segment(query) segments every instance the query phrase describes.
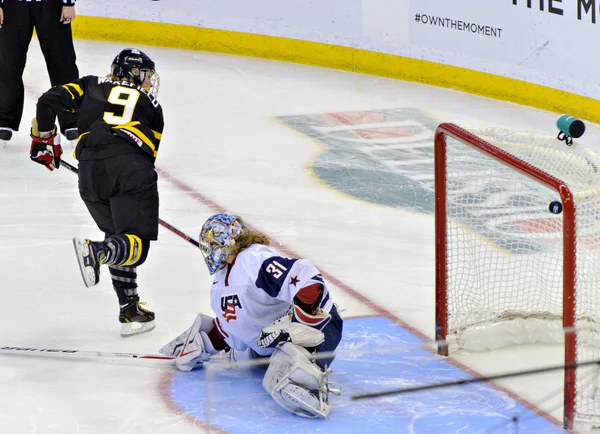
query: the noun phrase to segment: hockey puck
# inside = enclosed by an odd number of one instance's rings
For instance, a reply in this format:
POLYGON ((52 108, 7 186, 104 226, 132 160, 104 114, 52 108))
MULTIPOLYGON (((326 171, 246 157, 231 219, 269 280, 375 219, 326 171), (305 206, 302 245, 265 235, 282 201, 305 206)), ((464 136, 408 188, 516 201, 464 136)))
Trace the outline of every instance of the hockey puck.
POLYGON ((549 211, 554 214, 559 214, 562 212, 563 206, 562 208, 562 203, 559 201, 554 201, 550 203, 549 207, 549 211))

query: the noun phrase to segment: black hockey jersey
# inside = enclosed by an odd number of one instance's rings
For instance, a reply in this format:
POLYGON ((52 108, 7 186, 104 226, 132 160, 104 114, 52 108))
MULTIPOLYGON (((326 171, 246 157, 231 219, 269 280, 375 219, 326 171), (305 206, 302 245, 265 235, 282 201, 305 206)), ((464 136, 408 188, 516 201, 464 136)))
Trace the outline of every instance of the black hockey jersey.
POLYGON ((148 154, 154 162, 157 155, 164 126, 163 110, 156 98, 137 85, 104 77, 87 76, 64 85, 53 87, 38 99, 36 115, 39 131, 51 131, 54 125, 56 114, 64 110, 78 113, 78 122, 79 138, 75 152, 75 158, 87 160, 103 158, 126 153, 136 152, 136 148, 148 154))

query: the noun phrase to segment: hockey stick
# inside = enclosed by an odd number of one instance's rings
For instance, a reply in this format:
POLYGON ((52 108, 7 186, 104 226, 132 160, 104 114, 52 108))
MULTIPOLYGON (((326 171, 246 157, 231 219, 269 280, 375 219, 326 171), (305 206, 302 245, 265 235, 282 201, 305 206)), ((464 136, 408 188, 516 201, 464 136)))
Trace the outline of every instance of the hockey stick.
POLYGON ((159 220, 159 224, 160 224, 164 227, 192 244, 196 247, 199 248, 199 242, 185 234, 169 224, 164 221, 160 219, 159 220))
MULTIPOLYGON (((199 248, 199 242, 169 224, 161 219, 159 219, 159 224, 177 235, 195 246, 199 248)), ((78 173, 78 169, 74 166, 70 164, 63 160, 61 160, 60 165, 64 167, 70 171, 76 174, 78 173)))
POLYGON ((526 376, 560 370, 569 370, 587 366, 595 365, 600 366, 600 360, 594 360, 579 363, 575 362, 562 365, 519 371, 503 374, 489 376, 485 376, 432 384, 399 389, 393 389, 384 391, 359 394, 351 396, 351 400, 359 400, 382 397, 392 395, 404 394, 456 386, 461 386, 476 383, 486 382, 522 376, 526 376))
POLYGON ((54 355, 67 356, 84 357, 125 358, 145 359, 162 360, 174 360, 174 357, 161 355, 147 354, 125 353, 102 352, 58 349, 26 348, 28 347, 0 347, 0 354, 20 354, 33 355, 37 354, 54 355))

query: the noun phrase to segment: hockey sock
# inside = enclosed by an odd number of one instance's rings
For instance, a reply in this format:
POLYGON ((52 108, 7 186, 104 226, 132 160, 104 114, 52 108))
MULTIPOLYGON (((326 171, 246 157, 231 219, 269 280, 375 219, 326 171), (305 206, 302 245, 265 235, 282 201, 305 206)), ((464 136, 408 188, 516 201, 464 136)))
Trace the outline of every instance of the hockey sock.
POLYGON ((133 297, 137 299, 137 283, 136 281, 137 275, 135 267, 128 267, 111 265, 109 268, 114 289, 118 297, 120 305, 124 305, 132 301, 133 297))

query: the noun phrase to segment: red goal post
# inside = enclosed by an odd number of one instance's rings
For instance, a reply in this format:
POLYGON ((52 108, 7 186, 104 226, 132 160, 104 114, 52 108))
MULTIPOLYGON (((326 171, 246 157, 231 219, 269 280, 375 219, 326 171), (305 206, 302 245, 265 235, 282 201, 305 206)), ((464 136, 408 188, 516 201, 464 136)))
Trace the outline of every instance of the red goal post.
MULTIPOLYGON (((600 358, 600 190, 600 157, 589 148, 576 144, 570 147, 552 136, 501 129, 467 130, 451 123, 443 123, 436 129, 434 149, 436 262, 436 336, 439 354, 446 356, 457 347, 482 351, 516 343, 514 337, 523 338, 522 343, 529 342, 525 331, 538 333, 531 341, 564 342, 564 362, 569 363, 600 358), (548 206, 558 200, 562 205, 562 213, 551 213, 548 206), (526 322, 528 327, 510 333, 526 322)), ((593 419, 600 417, 600 406, 595 391, 583 386, 583 368, 564 371, 564 419, 566 428, 571 429, 576 415, 593 419)))

